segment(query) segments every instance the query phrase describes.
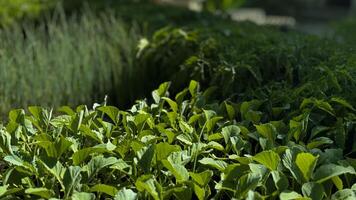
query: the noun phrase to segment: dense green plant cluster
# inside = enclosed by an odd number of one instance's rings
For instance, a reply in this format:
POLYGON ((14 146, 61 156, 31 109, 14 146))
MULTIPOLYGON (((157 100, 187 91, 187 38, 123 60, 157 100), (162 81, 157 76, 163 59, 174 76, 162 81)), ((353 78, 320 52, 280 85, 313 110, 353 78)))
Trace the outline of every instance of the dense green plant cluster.
MULTIPOLYGON (((205 13, 196 13, 173 7, 123 1, 91 1, 90 8, 99 12, 108 6, 116 12, 93 14, 87 10, 84 15, 73 15, 67 18, 61 13, 43 23, 11 26, 0 30, 0 111, 31 104, 54 107, 63 104, 76 105, 96 102, 108 94, 122 105, 141 97, 149 97, 149 92, 163 82, 152 94, 152 99, 139 100, 126 111, 106 104, 94 104, 92 109, 80 105, 74 110, 66 106, 55 110, 34 106, 10 111, 7 121, 0 125, 0 199, 156 199, 283 199, 313 199, 352 200, 356 198, 356 103, 356 79, 356 52, 347 46, 334 41, 247 23, 238 23, 205 13), (148 36, 138 41, 138 30, 129 30, 126 26, 137 21, 139 30, 148 36), (151 36, 153 31, 168 24, 172 26, 158 30, 151 36)), ((71 3, 80 5, 80 0, 71 3)))
POLYGON ((0 26, 3 26, 8 25, 13 23, 17 20, 25 17, 29 18, 34 18, 39 16, 42 11, 47 9, 54 5, 54 3, 58 0, 0 0, 0 26))
POLYGON ((271 107, 290 108, 298 107, 304 97, 312 97, 324 99, 329 99, 334 96, 340 96, 353 102, 356 98, 353 92, 356 88, 355 75, 356 56, 355 51, 330 40, 326 40, 293 32, 285 33, 270 27, 261 27, 247 23, 239 23, 227 22, 223 24, 211 24, 204 26, 183 29, 167 28, 159 31, 149 40, 142 40, 139 58, 140 69, 145 69, 150 73, 158 75, 155 79, 157 85, 161 81, 173 81, 174 90, 181 87, 192 79, 197 80, 205 87, 215 86, 219 88, 215 94, 217 98, 248 99, 255 98, 263 100, 267 99, 271 101, 271 107))
POLYGON ((9 113, 9 122, 1 128, 0 142, 1 158, 1 179, 0 196, 6 199, 34 199, 38 198, 67 199, 98 199, 102 198, 125 199, 216 199, 323 199, 327 197, 333 199, 354 199, 356 194, 355 175, 356 160, 350 157, 350 153, 356 148, 349 148, 347 142, 352 139, 344 134, 355 131, 356 113, 354 108, 344 100, 335 98, 328 101, 313 99, 305 99, 298 110, 294 111, 289 118, 270 121, 270 112, 265 109, 267 102, 253 100, 240 102, 218 101, 210 101, 211 88, 202 92, 198 83, 192 80, 189 86, 173 98, 169 98, 169 83, 165 83, 152 93, 154 103, 149 104, 145 101, 139 101, 127 112, 110 106, 95 104, 92 111, 85 106, 79 106, 75 111, 65 106, 57 111, 64 113, 59 115, 40 107, 29 107, 29 115, 23 110, 14 110, 9 113))
MULTIPOLYGON (((126 88, 129 78, 133 63, 132 59, 135 57, 135 48, 138 37, 137 31, 133 28, 128 28, 120 19, 109 13, 98 16, 87 10, 82 14, 66 18, 59 12, 45 22, 38 25, 31 23, 23 25, 16 25, 0 30, 0 111, 2 115, 11 108, 42 104, 43 106, 76 105, 95 102, 107 95, 113 94, 113 89, 120 97, 126 88)), ((111 95, 111 99, 116 98, 111 95)))

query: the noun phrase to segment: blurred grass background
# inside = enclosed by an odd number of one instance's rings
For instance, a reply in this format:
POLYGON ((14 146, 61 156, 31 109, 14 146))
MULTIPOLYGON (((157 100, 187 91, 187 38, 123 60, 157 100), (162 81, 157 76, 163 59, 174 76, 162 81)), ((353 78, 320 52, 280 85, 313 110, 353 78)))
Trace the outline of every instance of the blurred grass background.
POLYGON ((118 92, 126 89, 133 61, 136 44, 138 37, 137 31, 133 27, 129 27, 125 24, 111 12, 105 12, 105 15, 97 15, 86 9, 79 14, 66 17, 62 9, 57 9, 52 16, 45 19, 43 23, 36 24, 34 23, 14 24, 0 30, 0 113, 6 113, 10 108, 23 107, 40 104, 49 106, 89 104, 97 101, 101 102, 106 94, 118 94, 118 92))

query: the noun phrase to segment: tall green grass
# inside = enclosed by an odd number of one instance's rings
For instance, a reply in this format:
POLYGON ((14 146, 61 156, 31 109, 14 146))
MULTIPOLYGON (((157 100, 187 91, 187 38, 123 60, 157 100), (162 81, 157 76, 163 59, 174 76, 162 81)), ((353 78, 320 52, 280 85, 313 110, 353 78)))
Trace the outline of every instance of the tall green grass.
MULTIPOLYGON (((67 18, 59 8, 53 16, 47 18, 45 23, 34 24, 16 25, 0 30, 0 113, 5 113, 11 108, 40 104, 50 106, 88 104, 102 100, 106 94, 115 98, 123 93, 127 89, 135 51, 135 47, 138 36, 134 28, 125 26, 123 22, 112 13, 94 14, 87 10, 79 14, 67 18)), ((120 100, 124 101, 124 94, 120 100)))

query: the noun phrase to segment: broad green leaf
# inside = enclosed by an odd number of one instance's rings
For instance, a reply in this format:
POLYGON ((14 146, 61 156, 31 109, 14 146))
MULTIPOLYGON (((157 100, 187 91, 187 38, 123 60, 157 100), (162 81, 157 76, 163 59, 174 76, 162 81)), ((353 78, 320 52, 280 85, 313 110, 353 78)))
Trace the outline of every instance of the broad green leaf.
POLYGON ((64 152, 65 153, 68 150, 73 143, 62 136, 59 140, 55 142, 45 141, 41 141, 37 142, 37 145, 43 148, 46 152, 49 157, 60 158, 64 152))
POLYGON ((291 121, 290 119, 289 126, 290 130, 288 134, 288 139, 291 139, 292 137, 297 141, 303 140, 306 135, 307 130, 309 122, 310 114, 309 112, 304 112, 304 113, 296 117, 294 117, 291 121))
POLYGON ((303 196, 298 193, 294 191, 285 191, 279 194, 281 195, 279 196, 280 200, 295 200, 299 199, 298 200, 303 198, 303 196))
POLYGON ((148 172, 149 172, 151 167, 152 161, 154 157, 155 153, 155 149, 154 145, 152 145, 147 148, 146 149, 142 155, 138 163, 138 166, 147 173, 148 172))
POLYGON ((192 199, 193 191, 192 185, 188 186, 182 186, 178 185, 173 187, 168 187, 168 188, 164 190, 163 199, 169 199, 173 198, 179 200, 183 200, 192 199))
POLYGON ((198 198, 198 200, 202 200, 206 199, 206 190, 200 186, 196 184, 194 184, 194 187, 193 185, 195 194, 198 198))
POLYGON ((136 200, 137 198, 137 193, 136 193, 130 189, 123 188, 115 195, 114 200, 136 200))
POLYGON ((304 184, 303 184, 302 188, 302 192, 304 196, 309 197, 313 200, 322 200, 324 197, 325 193, 324 188, 321 184, 313 182, 309 182, 304 184))
POLYGON ((267 124, 255 125, 256 128, 258 133, 265 138, 266 138, 272 142, 274 143, 275 140, 277 135, 277 131, 275 127, 274 128, 273 124, 269 123, 267 124))
POLYGON ((86 171, 88 173, 88 177, 90 178, 96 174, 100 172, 99 171, 105 168, 108 168, 113 165, 117 163, 118 161, 115 157, 111 157, 105 158, 102 154, 91 159, 88 164, 83 167, 82 171, 86 171))
POLYGON ((223 136, 226 144, 228 144, 230 140, 230 137, 237 136, 240 134, 241 130, 238 126, 234 125, 229 125, 231 126, 227 126, 223 128, 221 133, 223 136))
POLYGON ((52 158, 42 159, 38 158, 37 160, 44 166, 44 170, 45 168, 50 174, 50 175, 54 176, 59 183, 61 185, 62 189, 66 189, 65 188, 63 181, 64 174, 66 170, 63 166, 59 161, 55 160, 52 158))
POLYGON ((298 168, 295 163, 296 155, 298 154, 298 150, 294 148, 292 149, 287 149, 283 157, 283 163, 286 168, 290 170, 289 171, 293 176, 296 181, 301 184, 302 184, 304 180, 303 175, 298 168))
POLYGON ((184 89, 184 90, 180 92, 175 96, 175 101, 176 99, 177 104, 180 104, 178 105, 182 104, 182 103, 184 99, 188 93, 188 89, 184 89))
POLYGON ((32 173, 35 173, 36 171, 35 167, 31 164, 23 160, 19 157, 15 155, 4 156, 4 161, 8 161, 7 162, 12 164, 16 166, 22 167, 28 170, 32 173))
POLYGON ((177 136, 177 139, 187 145, 192 145, 193 140, 190 135, 186 134, 181 134, 177 136))
POLYGON ((14 165, 19 166, 24 166, 24 161, 22 159, 15 155, 10 155, 12 156, 6 156, 5 155, 4 160, 14 165))
POLYGON ((95 130, 92 130, 89 126, 85 125, 82 124, 80 128, 80 130, 82 134, 91 138, 97 142, 99 143, 103 143, 103 139, 104 135, 100 132, 95 130))
POLYGON ((252 100, 250 101, 246 101, 242 103, 240 108, 241 114, 245 114, 250 110, 256 110, 261 106, 263 102, 259 100, 252 100))
POLYGON ((70 166, 65 172, 63 180, 63 183, 65 187, 65 196, 68 197, 71 195, 73 191, 77 189, 80 185, 81 177, 82 179, 81 172, 81 168, 77 166, 70 166))
POLYGON ((236 188, 237 180, 241 178, 244 175, 250 172, 250 167, 247 165, 233 164, 229 164, 231 165, 228 165, 221 176, 222 180, 222 187, 227 188, 228 188, 231 190, 235 190, 236 188))
POLYGON ((314 174, 313 175, 313 179, 317 181, 319 183, 321 183, 332 178, 333 177, 338 176, 344 174, 356 174, 355 171, 355 169, 351 166, 346 167, 344 166, 332 164, 327 164, 325 165, 320 166, 322 167, 317 168, 314 174))
POLYGON ((213 172, 209 170, 206 170, 206 171, 199 173, 195 173, 191 172, 189 173, 193 180, 202 187, 207 185, 211 179, 212 175, 213 177, 213 172))
POLYGON ((227 167, 227 163, 223 161, 219 160, 215 160, 211 158, 204 158, 200 160, 199 159, 199 163, 204 164, 202 165, 207 165, 217 169, 221 171, 225 171, 223 170, 227 167))
POLYGON ((192 134, 194 130, 194 128, 186 122, 182 120, 179 121, 179 126, 182 131, 187 134, 192 134))
POLYGON ((252 173, 248 173, 250 174, 243 175, 238 181, 238 182, 236 190, 236 195, 241 198, 241 197, 245 197, 250 190, 255 190, 261 178, 259 175, 252 173))
POLYGON ((337 192, 331 196, 331 200, 355 200, 356 198, 356 196, 355 191, 354 191, 350 189, 345 189, 337 192))
POLYGON ((76 192, 72 195, 71 200, 94 200, 96 199, 94 194, 83 192, 76 192))
POLYGON ((176 102, 167 97, 162 97, 162 99, 166 101, 170 106, 173 112, 176 113, 178 112, 178 106, 176 102))
POLYGON ((207 133, 211 133, 209 132, 213 131, 214 128, 217 122, 223 119, 223 117, 212 117, 212 118, 207 120, 206 125, 206 129, 207 133))
POLYGON ((325 126, 317 126, 313 128, 312 127, 311 134, 311 138, 315 138, 317 136, 321 135, 322 133, 326 133, 325 132, 330 130, 332 128, 325 126))
POLYGON ((171 144, 174 142, 175 136, 176 136, 174 132, 170 130, 162 128, 163 127, 157 127, 159 131, 162 135, 166 136, 168 140, 168 143, 171 144))
POLYGON ((169 161, 172 163, 179 164, 183 165, 183 166, 187 164, 191 161, 192 157, 189 154, 187 150, 183 150, 185 151, 174 152, 169 155, 167 159, 169 161))
POLYGON ((183 165, 171 163, 171 162, 167 160, 163 160, 162 162, 163 166, 167 168, 175 177, 178 183, 179 182, 183 182, 188 180, 189 178, 189 174, 187 170, 183 165))
POLYGON ((116 187, 104 184, 98 184, 90 188, 90 192, 93 192, 104 193, 113 197, 118 193, 118 189, 116 187))
POLYGON ((59 108, 58 111, 61 112, 65 113, 70 116, 71 116, 75 115, 75 111, 71 108, 68 106, 63 106, 59 108))
POLYGON ((2 150, 5 154, 10 155, 14 154, 12 148, 11 140, 11 136, 7 131, 3 130, 0 129, 0 150, 2 150))
POLYGON ((157 89, 152 92, 152 96, 156 104, 157 102, 157 105, 160 101, 162 97, 166 97, 167 91, 168 93, 168 89, 170 86, 170 82, 165 82, 160 85, 158 89, 157 89))
POLYGON ((318 157, 316 157, 309 153, 301 153, 297 154, 296 160, 295 162, 297 166, 302 173, 304 178, 307 182, 309 181, 311 177, 317 162, 318 157))
POLYGON ((13 122, 15 122, 21 124, 24 122, 25 112, 23 109, 18 109, 14 110, 11 110, 9 113, 9 120, 13 122))
POLYGON ((82 149, 74 153, 72 157, 73 163, 74 165, 78 165, 80 164, 90 156, 90 154, 94 152, 94 149, 92 148, 84 148, 86 149, 82 149))
POLYGON ((42 114, 43 108, 42 108, 38 106, 31 106, 29 107, 28 108, 29 112, 33 115, 34 118, 39 121, 42 121, 42 114))
POLYGON ((341 98, 333 97, 331 100, 331 101, 339 104, 345 107, 351 109, 349 110, 355 111, 354 107, 348 102, 345 100, 341 98))
POLYGON ((112 169, 116 169, 120 171, 127 172, 125 173, 131 174, 132 166, 128 164, 123 160, 122 159, 118 159, 116 163, 109 167, 112 169), (127 171, 128 170, 130 171, 127 171))
POLYGON ((272 171, 272 174, 273 180, 277 189, 280 191, 284 191, 285 190, 289 187, 289 183, 288 179, 282 172, 276 171, 272 171))
POLYGON ((320 154, 319 159, 318 159, 321 164, 337 163, 338 161, 343 159, 343 150, 341 149, 325 149, 325 151, 320 154))
POLYGON ((66 152, 70 147, 73 143, 62 136, 61 136, 59 141, 55 143, 55 147, 57 151, 57 156, 58 158, 62 156, 62 154, 66 152))
POLYGON ((260 121, 262 112, 255 111, 262 105, 263 102, 259 100, 250 100, 252 101, 247 101, 242 103, 240 107, 240 111, 243 119, 246 120, 252 121, 253 123, 257 123, 260 121))
POLYGON ((351 187, 352 190, 356 191, 356 183, 352 185, 354 186, 351 187))
POLYGON ((192 96, 195 97, 197 93, 199 90, 199 83, 193 80, 192 80, 189 85, 189 91, 192 96))
POLYGON ((224 102, 225 108, 228 116, 230 120, 234 119, 235 117, 235 111, 234 107, 226 102, 224 102))
POLYGON ((333 140, 330 139, 326 137, 319 137, 315 139, 314 139, 307 144, 307 148, 310 149, 319 148, 324 145, 326 145, 333 144, 333 140))
MULTIPOLYGON (((261 177, 261 181, 265 182, 270 177, 271 171, 265 166, 261 164, 250 163, 249 165, 248 163, 248 165, 250 169, 250 173, 256 174, 257 175, 261 177)), ((273 182, 271 182, 269 183, 273 185, 273 182)))
POLYGON ((118 121, 119 114, 120 112, 118 108, 111 106, 106 106, 102 107, 96 108, 100 111, 104 113, 116 124, 118 121))
POLYGON ((84 115, 84 111, 80 111, 80 112, 74 115, 71 120, 69 125, 70 129, 74 132, 78 132, 79 129, 82 123, 84 115))
POLYGON ((247 195, 246 200, 263 200, 262 196, 257 192, 250 190, 247 195))
POLYGON ((334 110, 331 105, 327 102, 323 100, 319 100, 314 98, 306 98, 308 99, 304 99, 300 107, 300 109, 304 109, 305 108, 309 105, 315 106, 316 107, 334 116, 335 114, 334 110))
POLYGON ((109 141, 108 143, 104 144, 100 144, 93 147, 86 148, 78 150, 78 151, 73 154, 72 158, 74 165, 78 165, 85 161, 92 153, 96 153, 101 154, 106 152, 110 152, 116 149, 116 146, 114 145, 109 141))
POLYGON ((8 185, 4 185, 6 186, 0 186, 0 197, 4 195, 7 191, 8 185))
POLYGON ((244 140, 243 140, 241 136, 233 136, 235 137, 230 137, 230 139, 232 146, 233 151, 237 154, 235 155, 240 155, 241 153, 244 149, 248 149, 250 144, 250 143, 244 140))
POLYGON ((30 189, 26 189, 25 192, 27 194, 33 195, 48 199, 49 198, 53 196, 54 194, 54 192, 53 191, 46 188, 28 188, 30 189))
POLYGON ((253 161, 254 160, 261 164, 265 166, 272 171, 278 170, 277 169, 280 162, 280 158, 278 154, 273 151, 264 151, 260 153, 259 153, 253 157, 253 161))
POLYGON ((171 145, 167 143, 159 143, 155 145, 156 151, 156 160, 159 161, 160 161, 167 158, 172 152, 176 152, 181 150, 181 148, 177 145, 171 145))
POLYGON ((263 113, 259 111, 257 111, 249 110, 244 116, 245 120, 250 121, 255 124, 259 123, 260 122, 263 115, 263 113))
POLYGON ((215 149, 219 151, 224 151, 225 150, 223 145, 220 144, 214 141, 212 141, 207 144, 209 148, 211 148, 215 149))
POLYGON ((160 194, 158 193, 156 185, 157 185, 156 181, 148 176, 143 176, 145 177, 141 177, 136 181, 135 185, 136 185, 138 191, 142 192, 146 191, 147 192, 156 200, 160 200, 160 194))

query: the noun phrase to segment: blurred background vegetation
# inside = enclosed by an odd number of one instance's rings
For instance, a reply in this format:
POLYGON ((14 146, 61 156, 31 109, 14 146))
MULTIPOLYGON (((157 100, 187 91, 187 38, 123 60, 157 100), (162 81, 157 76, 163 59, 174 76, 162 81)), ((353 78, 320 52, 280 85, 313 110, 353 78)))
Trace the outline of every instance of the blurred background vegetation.
MULTIPOLYGON (((264 71, 266 67, 276 70, 292 70, 291 74, 301 67, 323 66, 345 65, 341 62, 347 60, 347 73, 354 73, 352 66, 356 60, 351 56, 354 52, 350 50, 356 45, 356 21, 353 15, 355 1, 307 0, 197 0, 191 1, 179 0, 28 0, 0 0, 0 107, 0 113, 5 113, 11 108, 40 104, 50 106, 88 104, 102 101, 107 94, 111 103, 125 108, 138 98, 143 98, 162 81, 176 80, 178 92, 179 85, 193 78, 201 81, 203 85, 226 85, 229 91, 221 95, 227 97, 233 92, 246 92, 247 88, 240 88, 239 84, 246 83, 245 79, 230 78, 232 67, 244 68, 242 75, 256 81, 250 86, 267 84, 263 80, 273 78, 276 74, 271 71, 264 71), (258 24, 239 22, 242 16, 242 20, 248 20, 258 24), (267 18, 260 25, 259 17, 267 18), (310 32, 318 36, 309 36, 310 32), (247 13, 247 18, 241 15, 247 13)), ((325 81, 342 77, 341 68, 336 74, 326 76, 325 81)), ((304 71, 305 74, 320 74, 320 71, 304 71)), ((299 81, 299 77, 285 78, 292 82, 299 81)), ((321 90, 326 94, 330 90, 325 88, 321 90)), ((349 89, 338 92, 348 93, 349 89)), ((344 80, 345 85, 350 83, 344 80)))

